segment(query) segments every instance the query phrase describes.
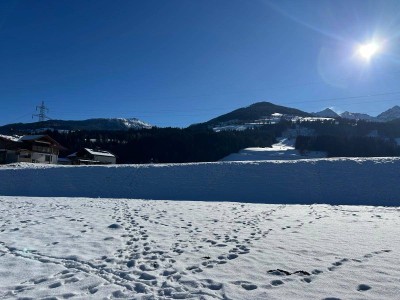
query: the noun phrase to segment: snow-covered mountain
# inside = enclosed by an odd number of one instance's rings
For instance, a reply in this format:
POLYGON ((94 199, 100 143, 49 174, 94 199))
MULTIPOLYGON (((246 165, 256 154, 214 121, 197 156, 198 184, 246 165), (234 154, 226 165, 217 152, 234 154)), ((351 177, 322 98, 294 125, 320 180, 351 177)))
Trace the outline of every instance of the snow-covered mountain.
POLYGON ((248 129, 253 129, 259 126, 278 123, 283 120, 286 121, 299 122, 322 121, 328 121, 340 118, 352 120, 362 120, 372 122, 382 122, 391 121, 395 119, 400 119, 400 106, 395 106, 376 117, 363 113, 352 112, 346 111, 340 114, 329 108, 313 113, 309 113, 293 108, 281 106, 268 102, 259 102, 246 107, 243 107, 222 115, 203 123, 193 125, 190 127, 199 127, 212 128, 216 131, 225 131, 227 130, 240 131, 248 129))
POLYGON ((114 122, 120 122, 128 129, 149 129, 153 127, 153 126, 148 123, 147 123, 136 118, 117 118, 113 119, 108 119, 109 121, 114 122))
POLYGON ((23 131, 26 132, 36 132, 48 130, 70 131, 73 130, 100 130, 104 131, 111 130, 148 129, 153 127, 153 126, 136 118, 98 118, 94 119, 82 120, 75 121, 77 120, 49 120, 44 122, 22 123, 11 124, 0 127, 0 133, 6 133, 23 131))
POLYGON ((216 131, 222 131, 231 130, 238 131, 255 128, 267 124, 275 124, 281 121, 304 122, 332 120, 332 118, 314 116, 314 115, 297 109, 278 105, 268 102, 258 102, 246 107, 240 108, 226 114, 219 116, 204 123, 195 124, 190 127, 195 128, 202 128, 200 127, 212 128, 216 131))
POLYGON ((259 102, 249 106, 240 108, 212 119, 204 123, 192 125, 193 126, 203 126, 215 128, 219 130, 243 130, 256 127, 258 125, 276 123, 283 119, 287 121, 315 121, 319 119, 333 119, 340 118, 354 120, 363 120, 371 122, 382 122, 391 121, 395 119, 400 119, 400 106, 396 106, 382 113, 376 117, 363 113, 352 112, 346 111, 340 114, 329 108, 313 113, 309 113, 289 107, 281 106, 268 102, 259 102))
POLYGON ((336 112, 329 108, 327 108, 319 112, 312 113, 313 115, 318 117, 333 118, 338 118, 339 116, 336 112))
POLYGON ((354 113, 346 111, 342 113, 341 112, 340 117, 341 117, 345 119, 356 120, 374 121, 378 121, 376 118, 371 116, 367 114, 359 113, 354 113))
POLYGON ((312 117, 312 115, 306 112, 296 109, 288 107, 278 105, 268 102, 258 102, 246 107, 239 108, 230 112, 219 116, 208 121, 204 123, 196 124, 192 125, 192 127, 197 127, 202 126, 209 127, 235 125, 233 126, 256 123, 261 123, 257 121, 268 120, 265 122, 269 122, 271 118, 276 119, 279 114, 279 118, 284 115, 296 116, 303 117, 312 117))
POLYGON ((400 119, 400 106, 397 105, 393 107, 378 115, 377 118, 378 119, 382 121, 391 121, 396 119, 400 119))

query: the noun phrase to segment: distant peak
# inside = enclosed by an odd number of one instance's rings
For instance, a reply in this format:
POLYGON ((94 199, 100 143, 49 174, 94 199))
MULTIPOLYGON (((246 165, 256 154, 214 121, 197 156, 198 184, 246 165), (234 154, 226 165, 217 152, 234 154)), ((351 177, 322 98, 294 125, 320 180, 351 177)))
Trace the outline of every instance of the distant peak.
POLYGON ((252 108, 260 106, 268 106, 266 105, 272 106, 276 106, 276 105, 270 102, 266 101, 259 101, 261 102, 257 102, 252 104, 247 107, 252 108))
POLYGON ((373 117, 367 114, 361 113, 354 113, 352 112, 346 111, 342 113, 341 112, 340 117, 341 117, 345 119, 357 120, 372 121, 376 121, 376 118, 373 117))
POLYGON ((323 117, 336 118, 340 116, 334 111, 330 108, 327 108, 319 112, 313 113, 314 116, 323 117))
POLYGON ((396 105, 391 108, 383 112, 376 117, 379 119, 385 121, 391 121, 400 118, 400 106, 396 105))

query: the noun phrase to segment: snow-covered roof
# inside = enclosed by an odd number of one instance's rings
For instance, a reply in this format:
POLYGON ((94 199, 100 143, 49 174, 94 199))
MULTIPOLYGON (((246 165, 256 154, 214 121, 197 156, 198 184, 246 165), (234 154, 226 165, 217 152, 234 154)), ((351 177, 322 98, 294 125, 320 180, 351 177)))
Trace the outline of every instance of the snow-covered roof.
POLYGON ((8 140, 14 142, 19 142, 20 137, 16 136, 0 135, 0 138, 8 140))
POLYGON ((23 142, 24 141, 31 141, 44 143, 48 144, 52 144, 60 149, 65 150, 67 149, 64 147, 51 137, 47 135, 26 135, 19 138, 19 141, 23 142), (45 138, 45 140, 38 141, 43 138, 45 138))
POLYGON ((111 157, 115 157, 116 156, 111 153, 107 151, 103 150, 95 150, 88 148, 84 148, 86 151, 92 155, 103 156, 111 157))
POLYGON ((23 136, 19 139, 22 141, 36 140, 42 138, 46 136, 47 135, 27 135, 23 136))
POLYGON ((71 154, 66 157, 76 157, 77 156, 77 152, 75 152, 71 154))

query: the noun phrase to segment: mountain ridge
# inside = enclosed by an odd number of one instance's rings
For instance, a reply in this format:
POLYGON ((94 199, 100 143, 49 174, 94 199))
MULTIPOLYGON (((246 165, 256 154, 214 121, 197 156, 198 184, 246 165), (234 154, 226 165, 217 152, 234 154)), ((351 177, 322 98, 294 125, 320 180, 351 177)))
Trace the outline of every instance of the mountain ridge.
POLYGON ((29 132, 33 133, 48 130, 63 130, 67 131, 82 130, 108 130, 113 131, 117 130, 142 129, 151 129, 153 126, 136 118, 91 118, 93 119, 81 120, 48 120, 43 122, 23 123, 16 123, 0 126, 0 133, 12 133, 20 131, 29 132))
POLYGON ((396 105, 391 108, 383 112, 377 116, 377 119, 379 119, 383 121, 392 121, 400 118, 400 106, 396 105))
POLYGON ((318 112, 312 113, 314 116, 321 117, 335 118, 340 117, 340 115, 336 113, 336 112, 329 108, 327 108, 323 110, 318 112))
POLYGON ((243 122, 250 122, 264 118, 270 116, 275 113, 281 114, 298 116, 307 117, 311 117, 312 114, 297 109, 284 106, 277 105, 266 101, 254 103, 248 106, 239 108, 225 114, 221 115, 203 123, 193 124, 189 127, 213 126, 223 124, 231 124, 243 122))
MULTIPOLYGON (((252 122, 257 123, 262 123, 275 122, 281 118, 288 120, 296 120, 310 118, 325 118, 357 120, 362 120, 372 122, 387 122, 400 120, 400 106, 396 105, 375 117, 362 113, 354 113, 346 111, 340 114, 329 108, 323 110, 318 112, 310 113, 294 108, 279 105, 265 101, 254 103, 248 106, 239 108, 227 113, 221 115, 204 122, 190 125, 189 128, 210 128, 214 126, 240 125, 243 124, 251 125, 252 122)), ((136 118, 92 118, 85 120, 48 120, 43 122, 23 123, 16 123, 0 126, 0 132, 5 134, 21 132, 29 132, 33 133, 48 130, 64 130, 68 131, 75 130, 100 130, 107 131, 137 129, 151 129, 153 126, 136 118)))
POLYGON ((344 113, 339 114, 340 117, 345 119, 356 120, 374 121, 378 121, 376 117, 371 116, 367 114, 361 113, 353 113, 348 111, 342 112, 344 113))

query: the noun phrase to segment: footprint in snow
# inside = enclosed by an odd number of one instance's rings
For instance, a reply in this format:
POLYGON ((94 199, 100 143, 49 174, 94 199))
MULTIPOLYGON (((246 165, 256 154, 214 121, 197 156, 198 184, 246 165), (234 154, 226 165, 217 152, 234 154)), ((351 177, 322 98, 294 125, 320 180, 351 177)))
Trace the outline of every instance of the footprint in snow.
POLYGON ((62 284, 61 282, 56 282, 54 283, 49 285, 48 287, 51 289, 60 287, 62 284))
POLYGON ((110 225, 109 224, 108 228, 113 229, 118 229, 122 228, 122 226, 118 224, 114 223, 110 225))
POLYGON ((246 290, 253 290, 258 288, 257 285, 249 283, 244 283, 240 286, 246 290))
POLYGON ((258 286, 250 282, 246 281, 234 281, 236 282, 231 282, 235 285, 239 285, 244 289, 250 291, 250 290, 254 290, 258 288, 258 286))
POLYGON ((271 285, 276 286, 278 286, 283 284, 285 283, 281 280, 272 280, 271 283, 271 285))
POLYGON ((358 284, 357 291, 362 291, 360 292, 366 291, 371 289, 371 286, 364 284, 360 284, 359 286, 358 284))

